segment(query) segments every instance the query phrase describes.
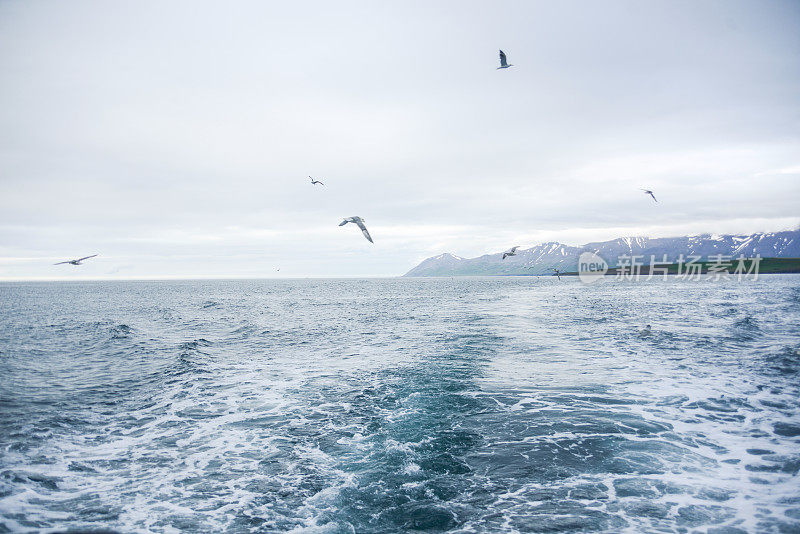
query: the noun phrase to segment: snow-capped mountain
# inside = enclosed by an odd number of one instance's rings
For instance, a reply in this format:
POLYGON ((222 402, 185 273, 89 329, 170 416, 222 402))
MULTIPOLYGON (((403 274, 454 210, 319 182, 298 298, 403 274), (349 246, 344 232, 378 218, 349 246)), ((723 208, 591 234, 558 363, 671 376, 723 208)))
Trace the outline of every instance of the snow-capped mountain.
POLYGON ((757 233, 750 235, 702 235, 667 238, 623 237, 611 241, 591 243, 578 247, 553 242, 543 243, 528 249, 518 249, 516 255, 502 259, 502 252, 466 259, 447 253, 424 260, 404 276, 452 276, 477 275, 544 274, 554 267, 564 271, 577 271, 577 257, 584 251, 596 252, 612 266, 616 265, 619 256, 641 255, 648 264, 652 255, 656 261, 676 261, 680 255, 706 258, 719 254, 723 255, 752 257, 758 255, 762 257, 800 257, 800 230, 770 233, 757 233))

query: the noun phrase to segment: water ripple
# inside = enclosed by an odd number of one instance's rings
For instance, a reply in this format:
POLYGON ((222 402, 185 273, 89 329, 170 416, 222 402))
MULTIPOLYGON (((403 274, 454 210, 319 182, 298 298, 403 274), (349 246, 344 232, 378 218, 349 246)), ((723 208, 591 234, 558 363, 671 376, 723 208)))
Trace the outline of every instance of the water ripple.
POLYGON ((800 365, 800 276, 780 276, 746 284, 612 283, 590 286, 539 278, 68 283, 0 285, 0 531, 200 531, 267 532, 295 530, 319 532, 494 531, 559 532, 786 532, 800 530, 800 385, 796 380, 800 365))

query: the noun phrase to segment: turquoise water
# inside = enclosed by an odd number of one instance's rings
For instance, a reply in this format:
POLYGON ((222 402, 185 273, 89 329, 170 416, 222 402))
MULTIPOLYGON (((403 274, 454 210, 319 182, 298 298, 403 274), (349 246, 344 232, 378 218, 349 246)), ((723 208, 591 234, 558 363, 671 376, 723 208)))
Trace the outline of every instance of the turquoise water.
POLYGON ((576 279, 522 278, 0 283, 0 532, 105 529, 123 532, 267 532, 292 530, 316 532, 489 531, 552 532, 798 532, 800 522, 800 276, 762 276, 757 282, 611 281, 584 287, 576 279), (653 325, 650 336, 639 333, 646 323, 653 325))

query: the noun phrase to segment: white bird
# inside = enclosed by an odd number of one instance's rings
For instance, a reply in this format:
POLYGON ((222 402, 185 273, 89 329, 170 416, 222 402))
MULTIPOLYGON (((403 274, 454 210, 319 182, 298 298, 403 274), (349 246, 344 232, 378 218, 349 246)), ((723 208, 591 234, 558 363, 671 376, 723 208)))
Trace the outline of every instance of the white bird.
POLYGON ((507 256, 512 256, 516 255, 516 249, 520 247, 519 246, 515 246, 510 249, 509 250, 504 252, 502 257, 503 261, 507 256))
POLYGON ((639 332, 640 336, 647 336, 651 335, 652 331, 651 330, 651 325, 647 324, 649 325, 646 325, 644 329, 643 329, 639 332))
POLYGON ((644 193, 651 196, 655 202, 658 202, 652 191, 647 189, 641 189, 644 193))
POLYGON ((561 271, 558 269, 556 268, 552 268, 549 270, 553 270, 555 275, 557 276, 560 281, 560 277, 561 271))
POLYGON ((77 259, 69 260, 61 262, 59 262, 53 265, 69 264, 74 265, 81 265, 83 261, 97 256, 97 254, 93 255, 77 259))
POLYGON ((351 222, 356 224, 361 230, 364 236, 369 242, 374 243, 366 227, 362 218, 358 216, 352 216, 344 219, 338 226, 343 226, 351 222))
POLYGON ((319 184, 324 186, 324 183, 318 180, 313 179, 310 175, 309 177, 311 181, 311 184, 314 185, 319 184))
POLYGON ((496 70, 503 69, 513 66, 512 64, 508 64, 507 61, 506 54, 501 50, 499 51, 500 63, 500 67, 496 68, 498 69, 496 70))

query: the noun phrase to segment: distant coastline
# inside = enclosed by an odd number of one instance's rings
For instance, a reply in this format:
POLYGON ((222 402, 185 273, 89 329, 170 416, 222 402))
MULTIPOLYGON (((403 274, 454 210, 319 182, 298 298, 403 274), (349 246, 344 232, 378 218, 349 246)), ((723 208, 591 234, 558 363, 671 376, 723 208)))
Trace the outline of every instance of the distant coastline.
MULTIPOLYGON (((772 258, 768 257, 759 259, 757 274, 789 274, 800 273, 800 258, 772 258)), ((699 274, 708 275, 717 272, 733 274, 737 266, 736 260, 729 265, 722 265, 716 262, 705 261, 694 263, 699 274)), ((671 263, 669 264, 657 264, 652 266, 653 276, 687 274, 687 268, 685 263, 671 263)), ((630 272, 630 268, 626 267, 615 266, 610 268, 604 275, 609 276, 617 276, 630 272)), ((650 276, 651 266, 648 264, 639 266, 638 272, 639 276, 650 276)), ((746 273, 751 271, 753 259, 746 259, 742 262, 746 273)), ((578 271, 562 272, 560 276, 578 276, 578 271)))
MULTIPOLYGON (((709 234, 666 238, 622 237, 609 241, 589 243, 581 246, 566 245, 556 242, 545 242, 526 249, 520 247, 514 255, 503 257, 502 252, 467 258, 445 253, 426 259, 404 275, 408 277, 526 275, 542 275, 553 274, 555 270, 565 273, 574 273, 578 271, 579 256, 587 252, 597 255, 609 266, 623 265, 626 258, 634 258, 643 267, 652 263, 663 265, 675 264, 668 273, 678 274, 677 262, 691 258, 705 263, 720 257, 731 259, 759 257, 767 261, 761 266, 760 273, 787 273, 798 272, 797 261, 800 256, 800 229, 771 233, 758 233, 747 235, 715 235, 709 234)), ((608 274, 617 274, 612 270, 608 274)))

